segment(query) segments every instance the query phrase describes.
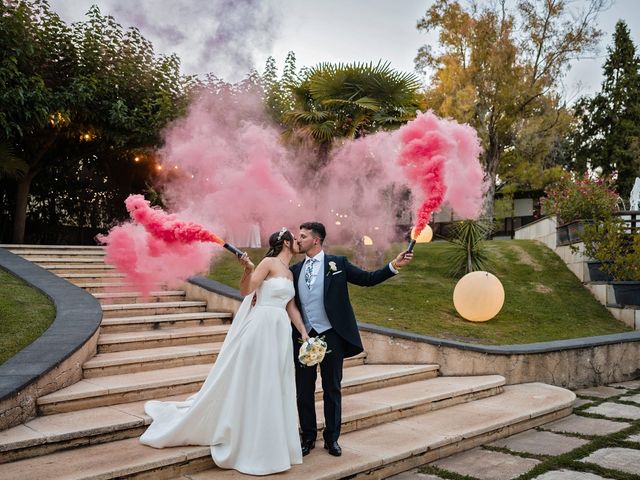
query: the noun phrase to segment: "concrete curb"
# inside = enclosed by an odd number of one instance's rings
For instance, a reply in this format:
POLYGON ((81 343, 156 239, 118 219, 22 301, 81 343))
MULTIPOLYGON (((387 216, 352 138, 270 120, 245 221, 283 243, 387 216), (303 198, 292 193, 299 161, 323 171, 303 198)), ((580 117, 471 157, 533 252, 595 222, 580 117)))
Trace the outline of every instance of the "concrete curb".
POLYGON ((427 343, 432 345, 455 348, 483 353, 503 355, 544 353, 586 348, 621 343, 640 342, 640 331, 572 339, 524 344, 500 345, 493 345, 473 344, 415 334, 369 324, 359 323, 358 325, 361 330, 422 343, 427 343))
POLYGON ((238 290, 222 283, 205 277, 194 276, 187 279, 187 282, 193 284, 206 290, 235 300, 242 301, 244 298, 238 290))

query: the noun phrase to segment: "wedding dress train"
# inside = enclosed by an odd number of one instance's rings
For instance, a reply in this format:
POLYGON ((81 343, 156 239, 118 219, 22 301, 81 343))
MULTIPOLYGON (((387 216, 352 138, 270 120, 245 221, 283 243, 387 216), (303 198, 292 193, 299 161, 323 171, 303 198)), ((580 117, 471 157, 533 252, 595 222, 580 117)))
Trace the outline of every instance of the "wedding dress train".
POLYGON ((302 463, 295 393, 295 381, 293 347, 291 340, 291 324, 285 308, 295 293, 292 280, 282 277, 273 277, 264 281, 256 292, 257 298, 255 306, 251 306, 253 294, 246 297, 236 315, 215 363, 199 392, 183 402, 148 401, 145 405, 145 412, 154 420, 140 439, 141 443, 157 448, 186 445, 209 445, 214 462, 221 468, 231 468, 247 474, 264 475, 288 470, 292 465, 302 463))

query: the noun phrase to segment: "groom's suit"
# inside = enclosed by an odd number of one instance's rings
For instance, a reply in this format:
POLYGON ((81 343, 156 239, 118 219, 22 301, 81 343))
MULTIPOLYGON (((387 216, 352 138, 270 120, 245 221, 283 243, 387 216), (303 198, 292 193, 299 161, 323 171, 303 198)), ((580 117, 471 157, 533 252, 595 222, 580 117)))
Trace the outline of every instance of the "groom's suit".
MULTIPOLYGON (((343 359, 359 354, 363 349, 354 313, 349 299, 348 283, 363 286, 372 286, 378 284, 395 275, 388 265, 373 272, 365 271, 351 264, 346 257, 325 254, 323 263, 318 270, 313 284, 310 289, 305 282, 305 272, 307 259, 291 267, 296 293, 295 300, 307 327, 311 327, 310 336, 324 335, 329 351, 320 365, 323 391, 325 424, 324 436, 325 442, 336 442, 340 434, 341 420, 341 393, 340 386, 342 378, 343 359)), ((299 363, 297 356, 300 344, 300 336, 297 330, 293 329, 294 350, 296 370, 297 404, 303 441, 316 439, 317 429, 315 406, 315 387, 317 375, 317 367, 307 367, 299 363)))

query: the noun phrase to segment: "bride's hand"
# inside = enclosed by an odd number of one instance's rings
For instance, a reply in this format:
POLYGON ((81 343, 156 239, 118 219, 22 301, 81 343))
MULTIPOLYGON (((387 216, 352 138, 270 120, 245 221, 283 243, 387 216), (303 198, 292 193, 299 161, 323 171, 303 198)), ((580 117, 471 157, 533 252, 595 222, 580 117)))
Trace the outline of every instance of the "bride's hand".
POLYGON ((255 268, 255 266, 251 260, 246 252, 238 259, 238 260, 245 270, 246 271, 253 271, 255 268))
POLYGON ((304 333, 301 337, 302 341, 305 342, 310 339, 310 336, 306 333, 304 333))

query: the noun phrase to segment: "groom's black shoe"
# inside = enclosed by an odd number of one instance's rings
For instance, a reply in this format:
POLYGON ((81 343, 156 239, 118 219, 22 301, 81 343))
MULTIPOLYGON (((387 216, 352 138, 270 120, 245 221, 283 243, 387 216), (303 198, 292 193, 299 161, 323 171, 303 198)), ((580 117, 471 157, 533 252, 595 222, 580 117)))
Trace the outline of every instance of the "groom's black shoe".
POLYGON ((340 446, 339 445, 336 441, 329 442, 325 441, 324 446, 324 448, 329 451, 328 452, 330 455, 338 457, 342 455, 342 451, 340 446))
POLYGON ((311 440, 302 440, 301 445, 302 455, 305 456, 309 454, 311 450, 315 448, 315 441, 311 440))

